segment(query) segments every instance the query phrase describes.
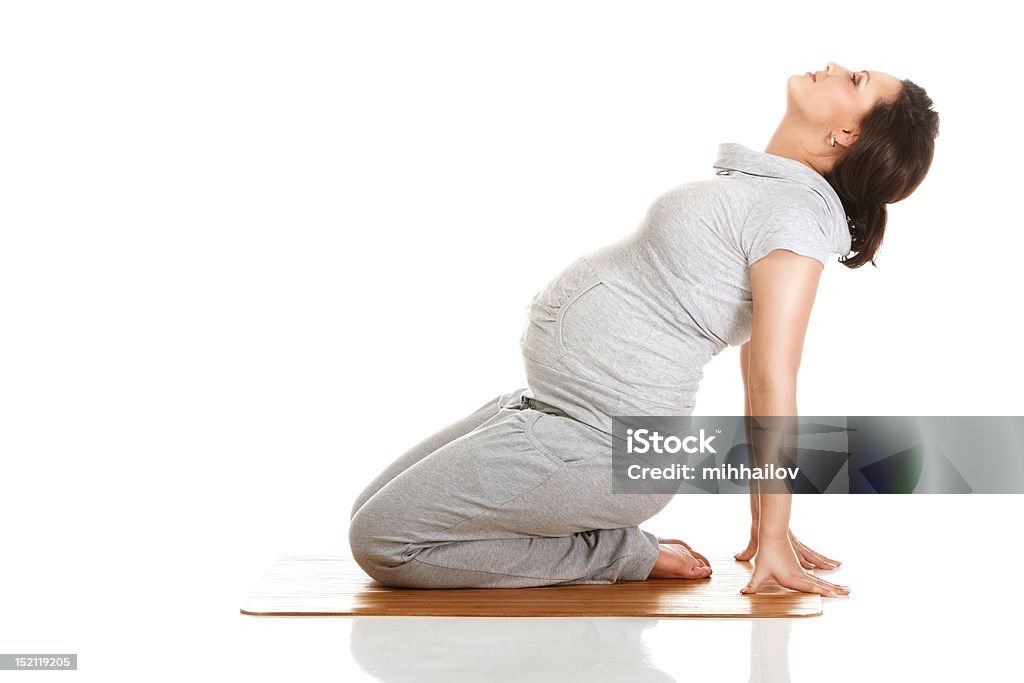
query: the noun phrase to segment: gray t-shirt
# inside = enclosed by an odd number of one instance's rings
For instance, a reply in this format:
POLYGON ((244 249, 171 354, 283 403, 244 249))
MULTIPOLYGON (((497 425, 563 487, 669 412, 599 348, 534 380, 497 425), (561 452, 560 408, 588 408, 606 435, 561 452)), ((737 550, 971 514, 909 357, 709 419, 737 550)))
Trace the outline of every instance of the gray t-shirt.
POLYGON ((612 415, 691 415, 704 366, 725 347, 750 340, 752 309, 748 267, 774 249, 783 248, 827 262, 832 253, 847 255, 852 245, 845 212, 838 196, 822 176, 797 160, 752 150, 735 143, 721 143, 712 179, 683 184, 656 198, 639 227, 619 241, 580 256, 533 297, 527 309, 528 322, 520 341, 529 386, 534 396, 603 431, 610 432, 612 415))

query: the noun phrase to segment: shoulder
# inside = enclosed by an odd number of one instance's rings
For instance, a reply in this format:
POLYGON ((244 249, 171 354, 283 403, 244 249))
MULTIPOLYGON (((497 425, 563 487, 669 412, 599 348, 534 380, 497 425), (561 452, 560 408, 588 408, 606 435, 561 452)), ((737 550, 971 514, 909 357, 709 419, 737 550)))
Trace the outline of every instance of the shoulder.
POLYGON ((741 245, 749 266, 776 249, 784 249, 803 255, 810 256, 825 264, 834 250, 831 226, 813 198, 807 195, 815 193, 810 190, 805 191, 798 188, 787 188, 765 194, 754 203, 741 229, 741 245))
POLYGON ((839 198, 829 185, 825 184, 822 190, 800 183, 783 181, 773 184, 772 188, 761 195, 750 213, 748 220, 759 221, 790 221, 809 226, 813 226, 827 244, 830 251, 842 255, 848 254, 851 249, 851 235, 845 211, 839 198))
POLYGON ((766 230, 770 232, 779 230, 796 231, 804 233, 811 237, 818 237, 831 247, 833 242, 832 235, 833 231, 829 215, 813 190, 796 186, 791 186, 764 193, 754 201, 743 225, 743 232, 749 235, 766 230))
POLYGON ((805 185, 788 182, 782 182, 776 184, 757 198, 752 204, 751 217, 755 218, 764 216, 781 217, 790 217, 797 220, 812 221, 820 225, 823 232, 827 232, 829 213, 827 205, 817 192, 805 185))

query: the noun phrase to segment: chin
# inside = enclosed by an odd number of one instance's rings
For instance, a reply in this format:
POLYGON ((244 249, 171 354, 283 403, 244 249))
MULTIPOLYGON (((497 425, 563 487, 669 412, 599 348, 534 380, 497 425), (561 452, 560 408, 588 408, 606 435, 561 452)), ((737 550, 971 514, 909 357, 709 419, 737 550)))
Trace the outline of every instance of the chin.
POLYGON ((802 91, 801 79, 806 79, 806 75, 792 75, 787 81, 787 93, 790 98, 792 98, 802 91))

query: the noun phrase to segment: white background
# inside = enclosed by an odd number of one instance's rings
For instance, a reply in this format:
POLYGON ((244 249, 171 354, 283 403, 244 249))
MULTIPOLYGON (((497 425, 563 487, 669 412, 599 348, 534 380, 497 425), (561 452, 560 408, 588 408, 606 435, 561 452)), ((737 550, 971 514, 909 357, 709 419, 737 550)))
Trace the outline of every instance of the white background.
MULTIPOLYGON (((1016 27, 991 3, 973 2, 967 10, 929 3, 775 4, 631 2, 11 2, 0 8, 0 482, 0 652, 78 652, 80 672, 41 675, 106 680, 191 674, 267 680, 298 670, 309 681, 369 675, 349 657, 349 620, 262 620, 237 614, 242 599, 280 553, 348 552, 346 529, 351 501, 380 469, 418 440, 525 381, 517 347, 529 298, 573 258, 633 231, 655 197, 680 183, 710 178, 718 144, 729 140, 762 151, 785 110, 787 77, 824 68, 828 60, 912 79, 927 89, 942 120, 932 172, 912 198, 893 206, 878 268, 826 266, 806 342, 797 403, 806 415, 1024 415, 1019 326, 1021 245, 1016 27)), ((1020 609, 1019 550, 1002 532, 1022 511, 1021 496, 920 496, 796 500, 793 529, 808 542, 845 561, 854 594, 841 608, 850 613, 835 651, 819 649, 811 620, 790 664, 794 678, 834 656, 843 659, 832 680, 868 664, 941 676, 1011 659, 991 618, 1020 609), (945 637, 961 647, 925 665, 887 639, 855 643, 880 617, 912 620, 885 625, 920 647, 945 637), (941 623, 922 607, 948 598, 951 580, 971 587, 984 575, 984 606, 941 623)), ((688 539, 701 552, 730 555, 744 546, 746 499, 678 499, 645 528, 688 539)), ((736 414, 743 408, 737 349, 726 349, 706 368, 695 414, 736 414)), ((664 622, 647 636, 668 675, 684 675, 673 628, 698 638, 705 622, 664 622)), ((742 664, 749 656, 749 621, 737 637, 714 635, 742 664)), ((689 661, 715 672, 714 649, 697 648, 689 661)))

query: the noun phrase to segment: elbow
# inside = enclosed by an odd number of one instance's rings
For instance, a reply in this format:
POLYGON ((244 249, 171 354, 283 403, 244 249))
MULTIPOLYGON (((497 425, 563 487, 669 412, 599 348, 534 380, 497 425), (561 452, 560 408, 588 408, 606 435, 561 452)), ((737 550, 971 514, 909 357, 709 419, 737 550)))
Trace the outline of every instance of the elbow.
POLYGON ((800 356, 797 349, 782 349, 762 346, 752 348, 748 371, 748 406, 753 415, 783 415, 794 414, 796 409, 797 378, 800 365, 800 356))
POLYGON ((748 392, 748 404, 749 414, 753 416, 786 416, 797 415, 796 379, 782 378, 761 379, 752 379, 748 392))
POLYGON ((758 398, 786 398, 795 397, 797 385, 796 377, 791 375, 752 375, 748 381, 748 389, 751 399, 758 398))

